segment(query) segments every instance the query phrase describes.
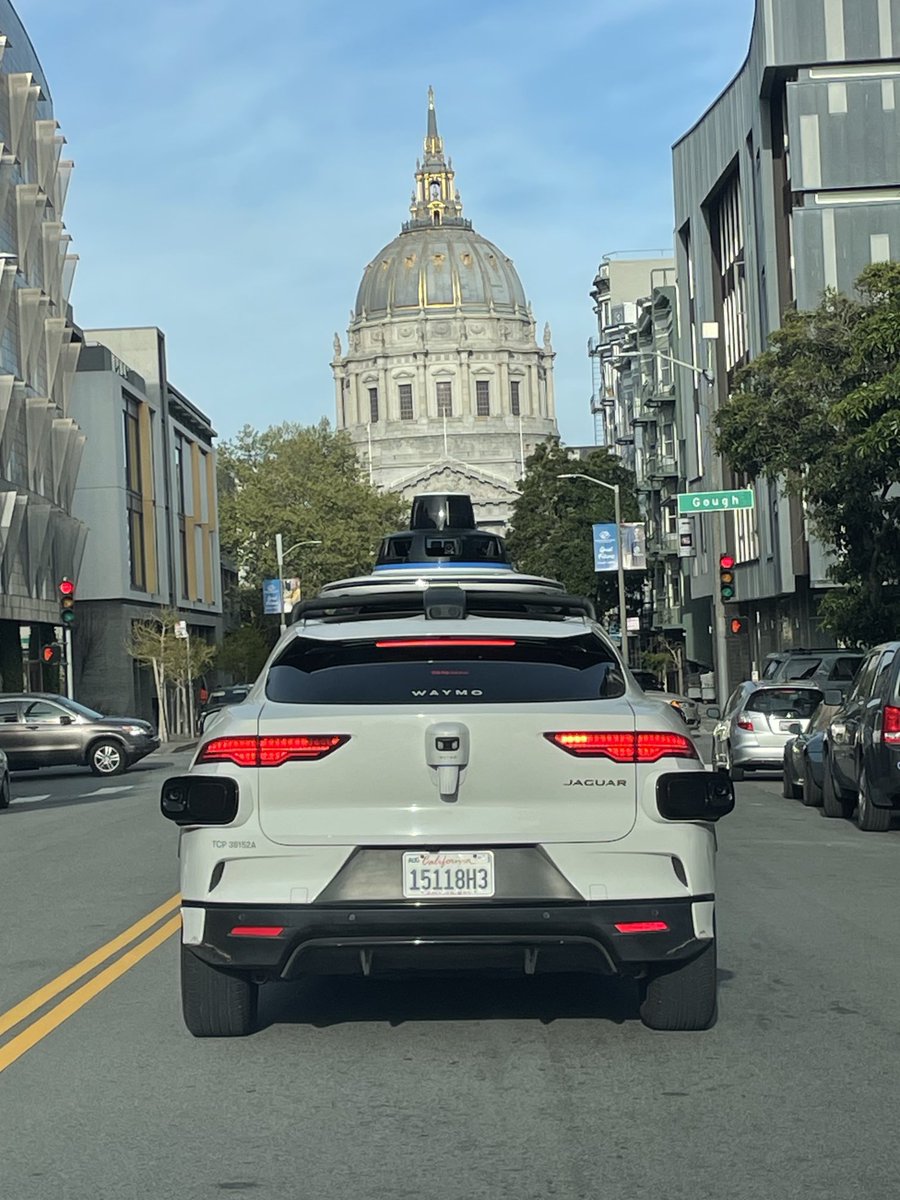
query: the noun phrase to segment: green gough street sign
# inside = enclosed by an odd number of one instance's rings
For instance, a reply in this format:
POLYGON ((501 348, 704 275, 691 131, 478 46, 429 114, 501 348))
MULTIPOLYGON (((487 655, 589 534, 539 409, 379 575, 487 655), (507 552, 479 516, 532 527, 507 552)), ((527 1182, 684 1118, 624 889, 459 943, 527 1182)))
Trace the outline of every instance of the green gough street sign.
POLYGON ((679 515, 690 515, 700 513, 755 508, 755 497, 752 488, 723 491, 683 493, 677 495, 679 515))

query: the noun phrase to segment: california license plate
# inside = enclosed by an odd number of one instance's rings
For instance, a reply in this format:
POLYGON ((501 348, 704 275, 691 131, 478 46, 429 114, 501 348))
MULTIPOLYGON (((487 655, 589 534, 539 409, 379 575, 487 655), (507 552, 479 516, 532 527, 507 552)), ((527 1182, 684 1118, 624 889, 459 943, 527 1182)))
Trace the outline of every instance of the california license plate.
POLYGON ((432 898, 491 898, 495 891, 494 868, 494 853, 490 851, 453 851, 449 852, 408 852, 403 854, 403 893, 405 898, 415 899, 432 898))

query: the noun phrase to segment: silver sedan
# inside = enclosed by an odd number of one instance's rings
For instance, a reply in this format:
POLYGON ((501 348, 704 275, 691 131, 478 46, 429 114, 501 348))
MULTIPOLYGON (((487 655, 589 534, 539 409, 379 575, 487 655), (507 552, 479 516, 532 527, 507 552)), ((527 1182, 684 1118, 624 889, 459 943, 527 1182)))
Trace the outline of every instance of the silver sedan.
POLYGON ((784 746, 790 738, 806 731, 813 714, 824 697, 818 688, 800 683, 765 684, 749 681, 738 686, 729 698, 724 712, 718 720, 713 733, 713 753, 715 765, 729 770, 733 780, 741 781, 747 771, 760 770, 783 771, 784 746))

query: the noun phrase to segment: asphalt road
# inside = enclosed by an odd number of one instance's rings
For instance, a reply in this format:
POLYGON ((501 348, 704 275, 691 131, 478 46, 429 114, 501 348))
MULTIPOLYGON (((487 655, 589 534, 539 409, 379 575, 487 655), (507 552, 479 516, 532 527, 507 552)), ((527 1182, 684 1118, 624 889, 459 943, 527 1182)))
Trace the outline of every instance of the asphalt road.
POLYGON ((900 832, 869 836, 781 797, 778 779, 740 784, 737 811, 720 825, 720 1018, 708 1034, 654 1034, 639 1025, 629 992, 585 979, 443 982, 323 981, 268 989, 260 1033, 241 1041, 194 1041, 181 1026, 177 992, 177 938, 167 935, 176 885, 174 831, 157 816, 158 787, 168 768, 152 762, 108 785, 78 772, 15 778, 13 807, 0 815, 1 918, 0 923, 0 1196, 14 1200, 196 1200, 234 1194, 265 1200, 386 1200, 507 1197, 517 1200, 785 1200, 886 1199, 900 1192, 900 1151, 895 1126, 900 1074, 900 961, 897 910, 900 832), (154 909, 157 916, 129 942, 29 1013, 20 1003, 154 909))

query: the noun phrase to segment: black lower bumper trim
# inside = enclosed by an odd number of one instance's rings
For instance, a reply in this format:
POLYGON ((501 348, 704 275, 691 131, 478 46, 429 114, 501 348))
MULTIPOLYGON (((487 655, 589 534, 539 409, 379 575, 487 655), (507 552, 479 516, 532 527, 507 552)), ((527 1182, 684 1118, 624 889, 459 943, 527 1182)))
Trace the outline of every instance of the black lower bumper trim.
POLYGON ((708 943, 695 936, 691 904, 714 899, 704 894, 684 900, 502 905, 479 904, 330 907, 311 905, 286 907, 189 905, 206 909, 204 940, 190 949, 207 962, 275 979, 291 979, 307 974, 317 974, 499 967, 533 974, 554 970, 592 970, 609 974, 638 972, 645 964, 673 962, 694 956, 708 943), (664 922, 666 930, 621 933, 616 925, 637 922, 664 922), (231 932, 238 926, 281 928, 278 936, 244 936, 231 932))

